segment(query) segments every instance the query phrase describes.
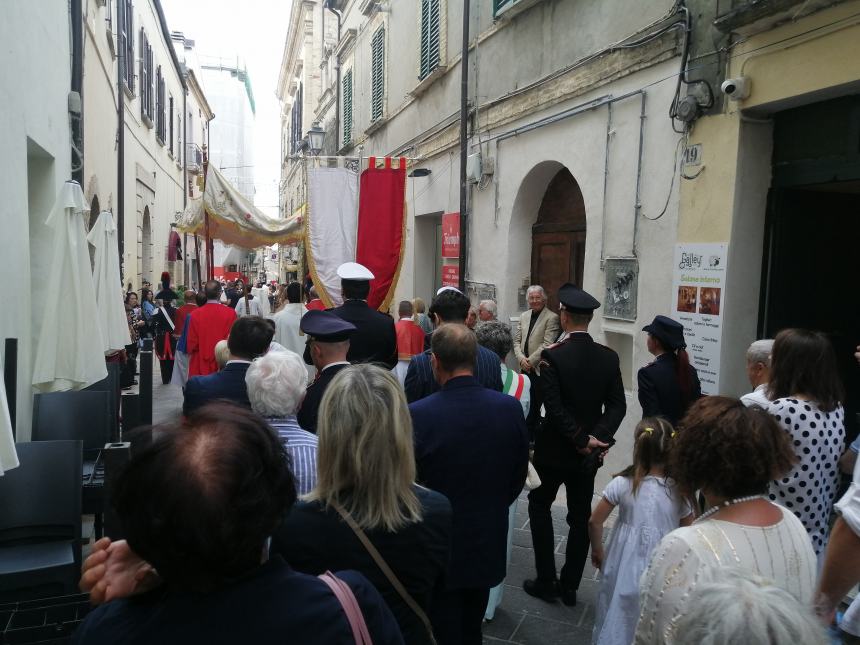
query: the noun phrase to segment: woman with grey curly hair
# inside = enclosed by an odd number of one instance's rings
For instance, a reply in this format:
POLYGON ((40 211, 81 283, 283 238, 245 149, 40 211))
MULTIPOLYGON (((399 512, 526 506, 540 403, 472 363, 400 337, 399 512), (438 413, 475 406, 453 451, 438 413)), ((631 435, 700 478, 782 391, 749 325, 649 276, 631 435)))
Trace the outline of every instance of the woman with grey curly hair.
POLYGON ((824 645, 827 641, 824 629, 809 608, 803 605, 790 593, 748 570, 736 568, 715 569, 710 580, 699 585, 690 595, 689 604, 696 609, 681 617, 678 623, 674 642, 678 644, 715 645, 744 645, 751 643, 770 645, 824 645))
POLYGON ((530 406, 530 381, 523 375, 507 367, 505 363, 506 357, 513 349, 513 341, 510 327, 506 324, 497 320, 479 322, 475 328, 478 343, 499 356, 502 381, 503 385, 503 392, 515 397, 521 404, 524 413, 527 418, 530 406))

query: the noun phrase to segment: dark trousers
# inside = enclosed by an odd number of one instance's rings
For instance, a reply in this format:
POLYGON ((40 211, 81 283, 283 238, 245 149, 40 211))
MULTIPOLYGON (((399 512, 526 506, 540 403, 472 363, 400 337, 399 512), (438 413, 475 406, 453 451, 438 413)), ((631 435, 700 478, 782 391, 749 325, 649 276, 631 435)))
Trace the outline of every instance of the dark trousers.
POLYGON ((434 598, 430 617, 436 640, 438 645, 482 645, 482 623, 489 597, 489 588, 468 588, 446 590, 437 594, 434 598))
POLYGON ((136 343, 132 343, 132 344, 125 346, 126 354, 126 363, 122 366, 120 376, 120 383, 121 387, 129 387, 133 385, 135 374, 137 370, 137 361, 138 347, 136 343))
POLYGON ((530 388, 529 392, 530 400, 530 405, 528 417, 526 418, 530 442, 534 442, 537 433, 541 423, 541 416, 540 412, 543 401, 541 386, 541 382, 539 376, 533 372, 523 373, 528 379, 530 383, 530 388))
POLYGON ((554 582, 556 575, 556 565, 554 555, 554 530, 552 520, 551 508, 561 484, 565 484, 568 510, 566 518, 569 528, 564 565, 561 570, 560 583, 566 589, 574 590, 578 588, 582 575, 589 548, 588 523, 590 517, 596 469, 573 466, 564 469, 535 466, 542 484, 528 494, 528 509, 538 581, 548 583, 554 582))

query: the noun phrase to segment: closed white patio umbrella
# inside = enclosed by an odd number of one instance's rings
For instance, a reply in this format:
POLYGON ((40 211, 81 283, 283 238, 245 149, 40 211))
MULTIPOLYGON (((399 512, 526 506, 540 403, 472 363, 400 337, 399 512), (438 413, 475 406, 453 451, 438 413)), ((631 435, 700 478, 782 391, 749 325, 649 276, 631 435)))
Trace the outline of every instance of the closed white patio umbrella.
POLYGON ((93 278, 97 307, 95 312, 99 320, 102 332, 103 350, 106 355, 123 349, 131 343, 127 319, 123 301, 123 294, 119 263, 117 229, 113 215, 110 211, 102 211, 86 238, 95 248, 93 278))
POLYGON ((82 389, 105 378, 107 374, 104 356, 104 345, 99 317, 96 313, 97 306, 84 223, 84 214, 87 210, 80 184, 68 180, 62 187, 46 224, 54 230, 51 265, 47 279, 46 309, 38 340, 32 384, 41 392, 50 392, 82 389))
POLYGON ((4 381, 4 376, 2 366, 0 366, 0 477, 6 471, 13 469, 19 465, 14 440, 4 381))

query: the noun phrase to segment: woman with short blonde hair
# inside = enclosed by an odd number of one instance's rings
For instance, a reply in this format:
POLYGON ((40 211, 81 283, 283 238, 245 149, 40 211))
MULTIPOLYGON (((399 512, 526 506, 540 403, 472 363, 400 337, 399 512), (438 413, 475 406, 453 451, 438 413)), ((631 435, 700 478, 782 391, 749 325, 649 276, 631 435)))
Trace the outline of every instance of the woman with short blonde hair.
POLYGON ((368 577, 384 598, 397 619, 406 643, 430 644, 432 639, 425 621, 435 589, 442 583, 448 564, 452 514, 450 502, 442 495, 419 486, 414 481, 416 475, 411 419, 403 392, 392 373, 367 363, 343 368, 330 383, 321 401, 318 425, 317 486, 294 508, 273 536, 271 550, 282 555, 295 570, 316 575, 328 570, 355 569, 368 577), (399 582, 395 585, 376 562, 376 555, 384 561, 399 582), (399 583, 407 591, 408 600, 396 590, 399 583), (362 544, 362 536, 368 540, 375 554, 362 544))

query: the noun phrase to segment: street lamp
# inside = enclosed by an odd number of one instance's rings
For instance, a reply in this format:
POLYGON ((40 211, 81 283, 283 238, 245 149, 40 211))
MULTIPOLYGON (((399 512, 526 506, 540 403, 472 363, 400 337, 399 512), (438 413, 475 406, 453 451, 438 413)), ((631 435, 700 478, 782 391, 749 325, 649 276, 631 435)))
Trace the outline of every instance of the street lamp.
POLYGON ((309 152, 314 156, 318 156, 322 149, 325 135, 325 130, 321 128, 319 122, 315 121, 309 130, 306 135, 307 143, 309 152))

